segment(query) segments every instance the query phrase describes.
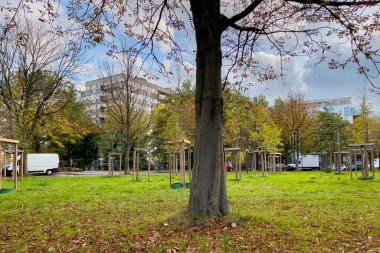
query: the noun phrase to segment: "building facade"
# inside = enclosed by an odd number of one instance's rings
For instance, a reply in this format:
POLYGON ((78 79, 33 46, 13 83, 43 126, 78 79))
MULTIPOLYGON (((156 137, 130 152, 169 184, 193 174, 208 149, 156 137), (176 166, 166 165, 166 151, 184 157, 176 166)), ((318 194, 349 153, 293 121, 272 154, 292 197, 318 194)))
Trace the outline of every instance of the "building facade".
POLYGON ((343 97, 345 98, 326 99, 314 100, 310 101, 306 101, 306 104, 318 110, 322 111, 324 107, 327 107, 330 112, 339 114, 340 115, 351 124, 353 123, 354 117, 357 113, 356 112, 355 106, 351 97, 343 97))
POLYGON ((133 77, 129 78, 123 74, 120 74, 89 81, 84 84, 84 88, 80 93, 80 100, 87 106, 85 111, 99 126, 104 120, 104 113, 107 106, 113 101, 126 100, 128 95, 130 95, 129 102, 135 108, 139 107, 147 111, 153 110, 156 106, 164 101, 168 95, 174 92, 170 89, 164 88, 149 82, 145 78, 133 77))

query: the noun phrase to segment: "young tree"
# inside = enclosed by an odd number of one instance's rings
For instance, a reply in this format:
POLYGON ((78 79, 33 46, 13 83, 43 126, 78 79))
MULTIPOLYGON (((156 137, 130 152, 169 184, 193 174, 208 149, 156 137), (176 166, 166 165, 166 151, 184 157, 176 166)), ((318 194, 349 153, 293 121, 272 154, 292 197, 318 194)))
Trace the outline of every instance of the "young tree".
POLYGON ((172 140, 176 140, 181 138, 181 131, 179 123, 179 115, 169 107, 165 104, 161 104, 155 109, 152 124, 152 131, 149 136, 149 140, 153 149, 153 155, 157 158, 157 162, 161 164, 167 164, 167 154, 168 147, 164 145, 166 141, 172 140))
MULTIPOLYGON (((182 47, 189 44, 175 36, 174 30, 178 31, 188 38, 195 34, 196 46, 196 85, 195 102, 196 128, 193 178, 188 208, 189 212, 195 216, 211 216, 224 215, 229 212, 223 163, 223 145, 222 58, 226 58, 224 65, 229 67, 226 78, 244 79, 251 74, 263 81, 277 76, 272 66, 262 61, 257 53, 265 47, 273 54, 278 55, 282 63, 290 60, 297 55, 310 55, 319 50, 323 53, 321 60, 326 60, 326 53, 336 51, 324 38, 329 37, 339 42, 349 44, 352 54, 347 57, 331 58, 330 68, 346 67, 350 62, 358 63, 358 71, 368 77, 379 74, 378 61, 379 51, 372 47, 375 43, 372 36, 380 30, 378 0, 349 1, 301 0, 292 0, 268 1, 264 0, 244 1, 197 0, 183 1, 153 0, 129 2, 125 3, 119 0, 100 1, 84 0, 81 1, 69 1, 68 15, 69 19, 80 26, 78 30, 71 29, 70 31, 81 31, 85 40, 92 44, 103 42, 113 33, 113 29, 121 25, 125 28, 125 34, 137 39, 135 48, 144 58, 144 62, 151 58, 150 63, 156 62, 161 70, 165 70, 164 58, 157 55, 155 41, 171 48, 166 60, 183 60, 182 47), (364 65, 362 60, 368 60, 374 70, 371 74, 369 65, 364 65)), ((21 4, 15 6, 11 4, 3 6, 6 11, 12 11, 6 17, 7 24, 2 26, 3 30, 9 30, 12 26, 12 20, 14 9, 18 12, 20 6, 29 5, 21 0, 21 4)), ((54 20, 54 7, 49 0, 40 0, 48 3, 50 8, 43 13, 51 14, 49 21, 54 20)), ((60 26, 57 31, 63 31, 60 26)), ((276 73, 282 74, 282 69, 276 73)))
POLYGON ((343 119, 338 113, 331 112, 329 107, 324 107, 322 112, 319 112, 317 125, 316 130, 315 150, 319 152, 329 154, 330 160, 330 164, 332 164, 333 157, 333 153, 339 151, 343 151, 348 148, 348 139, 349 135, 347 130, 349 123, 348 121, 343 119))
POLYGON ((374 146, 375 150, 375 154, 379 160, 380 162, 380 119, 378 116, 376 119, 376 128, 373 134, 374 146))
POLYGON ((43 123, 39 125, 38 131, 39 141, 39 145, 49 146, 50 148, 54 148, 60 152, 63 151, 59 149, 68 149, 68 146, 74 146, 85 138, 92 134, 98 134, 100 130, 92 121, 90 117, 84 112, 84 104, 74 101, 66 107, 55 114, 46 116, 43 123))
POLYGON ((280 131, 275 124, 269 113, 268 103, 264 97, 254 97, 253 100, 237 91, 233 90, 224 95, 224 144, 234 147, 236 146, 244 149, 265 149, 272 152, 276 152, 282 144, 280 136, 280 131))
POLYGON ((149 129, 153 115, 153 111, 155 106, 153 98, 152 99, 149 85, 143 85, 147 82, 144 78, 139 78, 136 70, 135 63, 136 59, 132 53, 127 51, 126 43, 122 43, 122 52, 119 56, 116 64, 104 63, 102 67, 103 85, 103 89, 105 90, 107 106, 107 116, 105 120, 110 127, 103 128, 105 135, 101 135, 103 140, 105 138, 112 142, 108 137, 115 136, 119 151, 123 153, 125 163, 124 168, 125 174, 129 173, 129 165, 131 148, 141 145, 138 141, 143 139, 149 129))
POLYGON ((180 138, 185 138, 189 140, 194 144, 195 132, 195 106, 194 95, 195 91, 189 79, 181 84, 177 89, 175 93, 168 97, 167 101, 165 103, 170 109, 177 113, 178 117, 178 123, 180 127, 181 134, 180 138))
POLYGON ((314 133, 316 122, 316 113, 313 108, 311 108, 305 104, 303 93, 297 92, 290 92, 285 100, 278 99, 273 109, 272 114, 277 126, 281 129, 282 137, 283 142, 287 144, 291 151, 293 161, 295 162, 297 171, 299 168, 299 155, 302 150, 308 150, 308 144, 312 143, 309 141, 312 137, 314 133))
POLYGON ((160 163, 167 163, 166 153, 169 147, 165 145, 165 141, 177 140, 185 138, 194 143, 195 128, 194 101, 194 89, 189 81, 185 81, 177 89, 175 93, 168 96, 165 102, 156 108, 154 114, 153 123, 151 128, 152 130, 149 138, 151 142, 151 145, 154 149, 153 155, 157 157, 160 163))
POLYGON ((46 119, 44 126, 41 130, 44 134, 41 137, 40 142, 42 146, 41 150, 44 152, 54 152, 58 153, 62 161, 80 161, 77 164, 85 169, 89 167, 98 157, 99 152, 98 151, 97 141, 100 131, 100 129, 94 124, 92 120, 84 111, 84 104, 77 102, 73 102, 67 107, 60 111, 55 115, 46 119))
POLYGON ((350 143, 367 143, 374 142, 374 138, 377 127, 377 122, 376 117, 373 117, 372 106, 367 100, 364 94, 359 109, 359 115, 355 118, 353 123, 351 127, 351 134, 350 143))
POLYGON ((252 142, 250 125, 251 123, 251 113, 253 106, 250 100, 250 98, 240 93, 240 91, 234 89, 230 89, 224 93, 224 124, 223 131, 224 129, 223 138, 224 138, 223 142, 225 146, 230 147, 239 147, 243 149, 248 148, 252 142))

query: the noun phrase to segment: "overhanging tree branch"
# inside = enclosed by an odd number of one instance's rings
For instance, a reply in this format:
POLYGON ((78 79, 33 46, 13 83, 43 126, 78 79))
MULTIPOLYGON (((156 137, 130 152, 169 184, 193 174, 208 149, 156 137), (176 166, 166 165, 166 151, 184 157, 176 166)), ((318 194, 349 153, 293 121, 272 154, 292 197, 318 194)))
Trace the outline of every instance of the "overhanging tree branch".
POLYGON ((346 7, 361 6, 372 6, 376 5, 380 3, 380 1, 340 1, 342 2, 336 1, 335 1, 315 0, 284 0, 288 2, 293 2, 308 5, 312 4, 316 5, 325 6, 341 7, 348 6, 346 7))
POLYGON ((238 14, 228 19, 228 25, 230 26, 235 23, 245 18, 246 17, 258 7, 264 0, 255 0, 244 10, 238 14))

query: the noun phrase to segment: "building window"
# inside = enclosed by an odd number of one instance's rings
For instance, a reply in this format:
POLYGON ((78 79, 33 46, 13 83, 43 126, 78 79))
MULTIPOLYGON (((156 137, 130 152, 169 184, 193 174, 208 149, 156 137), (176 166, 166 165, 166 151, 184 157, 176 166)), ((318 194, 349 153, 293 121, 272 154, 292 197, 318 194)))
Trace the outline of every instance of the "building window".
POLYGON ((352 108, 350 107, 344 107, 344 116, 352 116, 353 115, 352 108))

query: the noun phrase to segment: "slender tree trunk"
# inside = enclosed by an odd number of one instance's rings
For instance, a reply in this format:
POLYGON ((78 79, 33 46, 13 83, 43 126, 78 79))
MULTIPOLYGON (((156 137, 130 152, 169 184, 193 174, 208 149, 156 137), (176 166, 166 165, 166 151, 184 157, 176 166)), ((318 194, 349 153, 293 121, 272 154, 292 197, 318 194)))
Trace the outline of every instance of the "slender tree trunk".
POLYGON ((130 147, 129 140, 125 146, 124 161, 125 161, 124 170, 124 174, 129 174, 130 172, 129 164, 130 156, 130 147))
POLYGON ((196 33, 197 45, 197 55, 196 64, 197 64, 195 101, 196 125, 193 178, 190 193, 188 209, 191 214, 196 217, 208 216, 206 217, 226 215, 229 211, 229 207, 227 198, 225 170, 223 168, 223 141, 222 108, 223 104, 222 97, 221 74, 221 32, 218 26, 219 10, 219 5, 218 1, 197 1, 193 0, 191 3, 196 33))
POLYGON ((330 164, 330 168, 333 169, 333 153, 330 153, 329 157, 330 161, 329 160, 330 164))
POLYGON ((25 149, 24 148, 24 153, 21 154, 24 156, 23 167, 22 169, 25 170, 23 171, 24 175, 28 175, 28 165, 27 167, 28 162, 27 153, 25 149))
POLYGON ((298 165, 300 165, 300 161, 299 146, 299 140, 298 136, 296 136, 295 143, 295 148, 296 146, 295 153, 295 161, 296 169, 297 171, 301 170, 300 166, 298 165))

